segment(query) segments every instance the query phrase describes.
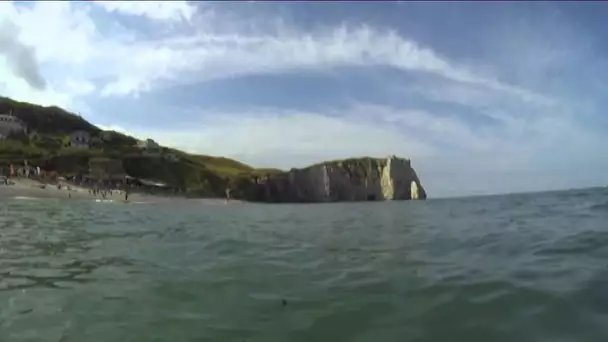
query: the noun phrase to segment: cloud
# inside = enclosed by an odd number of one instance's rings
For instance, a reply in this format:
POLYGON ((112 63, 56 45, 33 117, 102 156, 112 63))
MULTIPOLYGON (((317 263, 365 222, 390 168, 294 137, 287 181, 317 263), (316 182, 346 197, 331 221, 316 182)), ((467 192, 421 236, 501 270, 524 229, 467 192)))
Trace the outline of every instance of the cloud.
MULTIPOLYGON (((198 82, 256 74, 284 72, 307 69, 331 68, 339 66, 385 65, 408 71, 417 71, 429 73, 467 84, 475 84, 508 93, 527 101, 550 102, 548 97, 515 86, 499 82, 491 75, 479 75, 466 66, 460 65, 405 37, 392 30, 379 30, 365 25, 350 27, 346 25, 303 33, 278 24, 273 31, 261 32, 257 30, 233 32, 213 29, 215 23, 219 24, 226 18, 217 10, 213 16, 200 15, 212 22, 207 22, 204 30, 197 30, 195 26, 177 30, 160 38, 134 39, 133 28, 124 28, 122 35, 107 35, 86 7, 62 3, 37 3, 30 9, 20 9, 16 12, 17 22, 23 30, 23 40, 36 49, 42 60, 64 66, 76 66, 75 73, 87 80, 106 80, 101 86, 103 95, 133 95, 159 87, 165 87, 173 83, 198 82), (61 48, 55 41, 70 41, 70 49, 61 48)), ((112 2, 93 2, 107 11, 144 17, 161 22, 183 19, 190 20, 197 14, 196 8, 184 2, 112 2)))
POLYGON ((42 75, 39 67, 34 47, 23 44, 19 39, 19 28, 8 20, 0 21, 0 56, 4 56, 8 65, 12 69, 16 76, 20 77, 25 81, 33 88, 37 90, 44 90, 46 87, 46 81, 42 75))
POLYGON ((0 7, 0 23, 8 23, 9 30, 1 29, 0 33, 12 48, 10 57, 25 65, 14 68, 15 63, 4 63, 0 60, 0 94, 21 100, 46 105, 57 105, 76 111, 81 111, 89 107, 78 98, 90 93, 93 82, 80 72, 93 47, 89 43, 89 37, 96 33, 86 11, 66 2, 38 2, 31 4, 12 2, 1 2, 0 7), (74 87, 87 84, 87 87, 74 87))
POLYGON ((118 47, 113 50, 116 58, 130 57, 127 63, 117 64, 121 69, 112 72, 121 76, 108 84, 108 94, 137 93, 140 89, 147 90, 155 83, 161 82, 165 85, 169 82, 198 82, 256 74, 287 72, 299 70, 316 70, 344 66, 385 65, 408 71, 424 72, 467 84, 475 84, 511 94, 525 101, 551 103, 552 99, 540 94, 499 82, 492 78, 477 75, 466 68, 439 56, 430 49, 421 47, 415 42, 400 36, 393 31, 379 31, 366 26, 351 27, 343 26, 314 34, 283 32, 273 35, 220 34, 208 31, 151 42, 118 47))
POLYGON ((196 11, 196 7, 190 4, 186 1, 92 1, 93 4, 100 6, 109 12, 116 12, 127 15, 131 15, 142 16, 153 20, 170 21, 191 20, 196 11))

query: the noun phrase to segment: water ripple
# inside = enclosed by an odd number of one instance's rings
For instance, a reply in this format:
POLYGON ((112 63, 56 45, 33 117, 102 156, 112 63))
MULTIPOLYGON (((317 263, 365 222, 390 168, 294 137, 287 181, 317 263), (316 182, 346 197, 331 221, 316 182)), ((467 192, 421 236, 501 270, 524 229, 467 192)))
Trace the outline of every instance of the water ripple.
POLYGON ((410 202, 314 205, 248 205, 228 206, 196 201, 134 206, 100 205, 83 201, 30 201, 16 200, 0 201, 0 341, 351 341, 602 341, 608 334, 608 307, 606 258, 608 254, 608 228, 606 221, 608 194, 605 190, 594 190, 410 202))

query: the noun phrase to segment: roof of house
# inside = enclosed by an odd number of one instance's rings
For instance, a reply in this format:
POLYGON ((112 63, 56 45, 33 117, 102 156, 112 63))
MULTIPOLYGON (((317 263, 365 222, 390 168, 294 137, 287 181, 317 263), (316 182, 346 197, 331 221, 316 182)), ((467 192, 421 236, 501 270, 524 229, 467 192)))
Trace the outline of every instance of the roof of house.
POLYGON ((14 122, 18 123, 23 125, 25 123, 17 117, 11 114, 0 114, 0 118, 14 122))

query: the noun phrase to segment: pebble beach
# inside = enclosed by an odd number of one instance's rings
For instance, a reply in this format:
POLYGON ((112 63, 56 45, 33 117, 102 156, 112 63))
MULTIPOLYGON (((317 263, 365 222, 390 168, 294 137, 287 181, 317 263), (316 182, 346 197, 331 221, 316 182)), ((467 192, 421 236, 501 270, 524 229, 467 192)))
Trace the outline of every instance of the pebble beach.
MULTIPOLYGON (((115 190, 105 196, 105 198, 99 194, 95 195, 90 192, 88 188, 81 187, 70 184, 64 184, 59 188, 53 184, 46 184, 35 180, 24 178, 12 178, 11 180, 15 184, 7 185, 0 185, 0 198, 46 198, 69 199, 89 199, 96 200, 96 199, 115 202, 124 202, 124 192, 115 190)), ((158 201, 160 197, 135 193, 129 193, 129 202, 143 202, 158 201)))
MULTIPOLYGON (((113 190, 111 194, 107 193, 105 197, 100 195, 91 193, 88 188, 77 186, 67 183, 63 183, 60 189, 54 184, 46 184, 39 181, 27 178, 10 178, 14 184, 8 185, 0 185, 0 200, 13 198, 28 199, 54 199, 77 200, 88 200, 121 203, 125 203, 124 191, 113 190)), ((223 204, 232 204, 247 203, 237 200, 231 200, 227 202, 223 199, 210 198, 204 199, 200 198, 194 199, 190 199, 183 197, 164 196, 141 193, 142 192, 130 192, 128 198, 128 202, 134 204, 146 204, 181 201, 198 201, 202 204, 212 205, 223 204)))

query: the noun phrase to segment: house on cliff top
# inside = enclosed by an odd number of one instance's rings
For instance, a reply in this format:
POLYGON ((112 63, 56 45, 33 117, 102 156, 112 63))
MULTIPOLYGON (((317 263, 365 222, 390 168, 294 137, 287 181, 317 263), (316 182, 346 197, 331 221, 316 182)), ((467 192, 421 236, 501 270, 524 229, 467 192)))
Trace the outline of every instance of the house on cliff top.
POLYGON ((144 155, 149 155, 153 156, 160 155, 162 150, 161 146, 156 142, 152 139, 148 138, 148 139, 142 141, 142 140, 138 141, 136 146, 141 149, 144 155))
POLYGON ((89 132, 80 130, 78 130, 71 133, 69 139, 69 146, 75 148, 80 148, 84 149, 89 148, 91 141, 91 136, 89 132))
POLYGON ((27 133, 27 127, 25 123, 21 120, 12 114, 12 110, 7 114, 0 114, 0 138, 4 139, 13 133, 27 133))

